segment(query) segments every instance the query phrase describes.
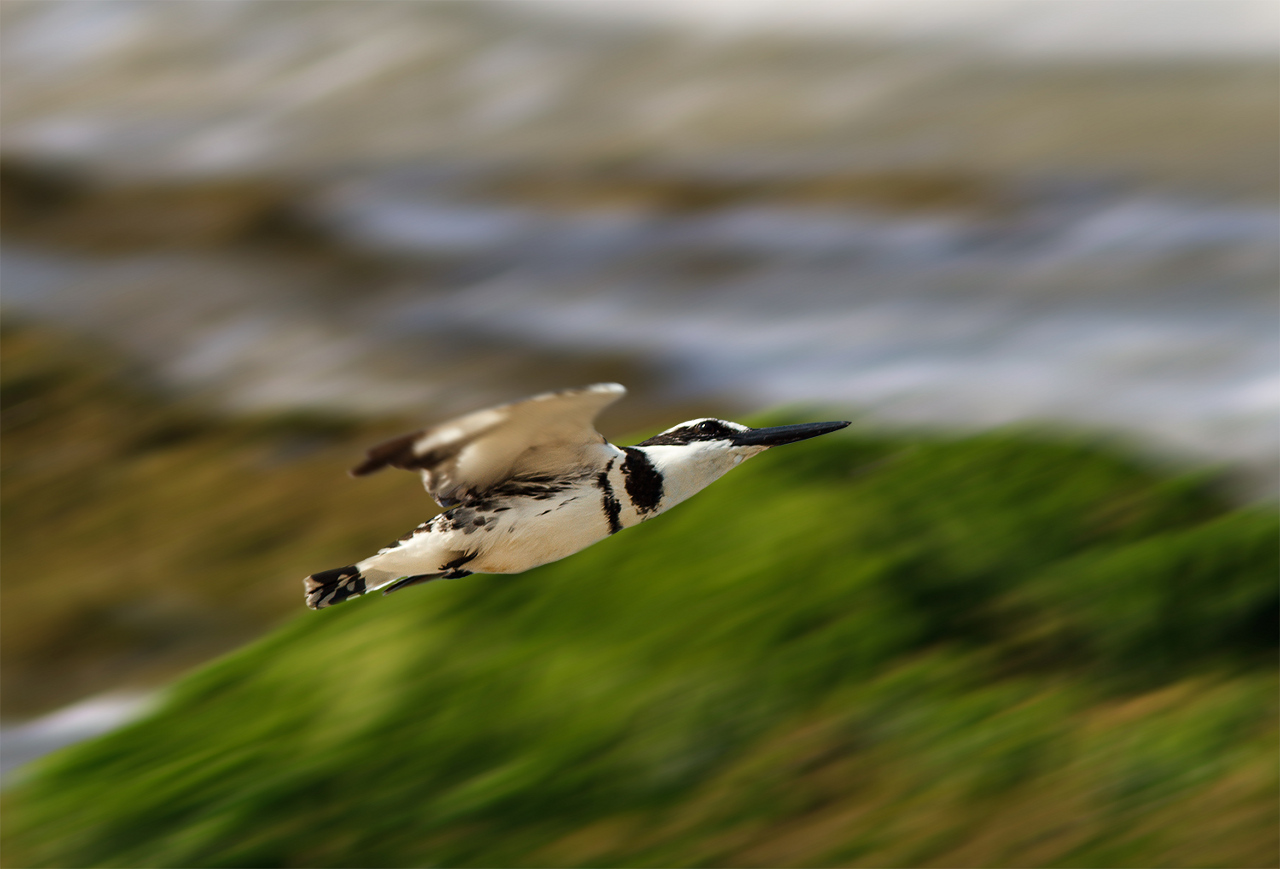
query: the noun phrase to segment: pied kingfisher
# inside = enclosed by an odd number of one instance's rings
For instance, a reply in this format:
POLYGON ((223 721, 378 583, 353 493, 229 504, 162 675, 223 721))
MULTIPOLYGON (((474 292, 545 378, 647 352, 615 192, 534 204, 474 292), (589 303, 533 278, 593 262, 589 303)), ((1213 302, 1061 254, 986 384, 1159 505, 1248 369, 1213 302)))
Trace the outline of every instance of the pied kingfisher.
POLYGON ((446 510, 377 553, 353 565, 319 572, 304 579, 307 606, 317 610, 381 588, 385 594, 430 580, 460 578, 475 573, 517 573, 567 557, 619 531, 649 519, 687 499, 747 459, 769 448, 843 429, 849 422, 825 422, 755 429, 711 417, 684 422, 634 446, 620 448, 606 441, 593 427, 597 413, 626 393, 622 385, 611 383, 553 392, 477 412, 376 445, 350 474, 361 477, 388 466, 420 472, 427 492, 446 510))

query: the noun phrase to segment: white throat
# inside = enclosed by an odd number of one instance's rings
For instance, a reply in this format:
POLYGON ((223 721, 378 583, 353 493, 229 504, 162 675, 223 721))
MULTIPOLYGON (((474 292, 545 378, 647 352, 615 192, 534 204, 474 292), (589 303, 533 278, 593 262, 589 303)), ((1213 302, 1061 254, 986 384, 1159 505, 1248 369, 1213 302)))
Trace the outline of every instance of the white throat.
POLYGON ((697 493, 752 456, 764 451, 767 447, 757 446, 744 447, 731 445, 728 441, 718 440, 679 445, 657 445, 641 447, 662 477, 664 493, 659 511, 664 511, 697 493))

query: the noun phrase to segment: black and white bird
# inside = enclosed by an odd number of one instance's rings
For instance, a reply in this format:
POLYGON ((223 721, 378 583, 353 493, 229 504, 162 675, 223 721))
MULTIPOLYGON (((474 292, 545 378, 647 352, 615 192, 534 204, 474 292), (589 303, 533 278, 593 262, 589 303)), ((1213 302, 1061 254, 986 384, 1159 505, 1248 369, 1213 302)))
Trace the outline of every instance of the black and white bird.
POLYGON ((304 580, 307 605, 316 610, 380 588, 385 594, 431 580, 460 578, 475 573, 515 574, 569 556, 621 530, 652 518, 694 495, 745 460, 769 448, 843 429, 849 422, 824 422, 754 429, 732 422, 709 418, 686 421, 632 447, 615 447, 593 428, 597 413, 626 393, 623 385, 608 383, 549 393, 480 411, 385 442, 373 448, 351 474, 360 477, 388 466, 420 472, 426 490, 446 511, 357 564, 315 573, 304 580))

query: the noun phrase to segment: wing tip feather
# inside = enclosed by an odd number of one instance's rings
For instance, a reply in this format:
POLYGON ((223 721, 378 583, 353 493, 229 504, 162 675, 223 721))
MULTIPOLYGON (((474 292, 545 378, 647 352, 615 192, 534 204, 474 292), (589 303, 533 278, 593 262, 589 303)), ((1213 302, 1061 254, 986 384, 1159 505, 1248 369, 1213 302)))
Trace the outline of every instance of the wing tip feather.
MULTIPOLYGON (((384 442, 368 450, 365 459, 349 471, 351 477, 367 476, 386 467, 394 467, 409 470, 422 469, 444 459, 449 454, 449 450, 438 448, 431 437, 423 438, 437 429, 427 429, 407 434, 384 442)), ((524 401, 539 401, 574 395, 595 394, 611 397, 607 404, 625 395, 627 391, 622 384, 614 382, 602 382, 580 387, 544 393, 524 401)), ((502 412, 513 405, 504 405, 476 412, 473 417, 483 414, 494 414, 495 418, 489 425, 500 423, 502 412)), ((442 427, 451 425, 443 422, 442 427)))
POLYGON ((614 382, 602 382, 579 387, 573 387, 545 392, 510 404, 519 404, 525 401, 543 401, 577 395, 582 395, 595 393, 620 397, 628 392, 622 384, 614 382))
POLYGON ((365 476, 376 472, 387 466, 400 466, 414 457, 414 443, 422 433, 416 432, 386 441, 368 450, 364 460, 349 471, 350 476, 355 477, 365 476))

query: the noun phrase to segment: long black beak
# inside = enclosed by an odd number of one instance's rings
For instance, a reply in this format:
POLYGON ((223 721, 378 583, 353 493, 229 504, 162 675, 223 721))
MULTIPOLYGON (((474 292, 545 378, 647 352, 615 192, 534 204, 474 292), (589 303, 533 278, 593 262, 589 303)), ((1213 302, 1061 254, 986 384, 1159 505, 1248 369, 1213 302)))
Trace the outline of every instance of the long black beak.
POLYGON ((840 430, 849 425, 850 421, 834 421, 791 425, 753 429, 734 436, 734 443, 738 445, 755 445, 769 447, 792 443, 840 430))

